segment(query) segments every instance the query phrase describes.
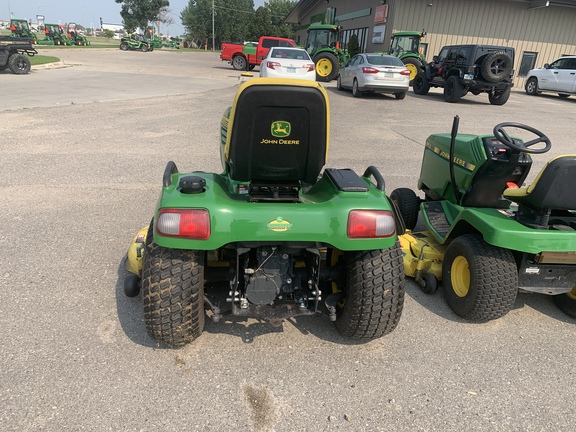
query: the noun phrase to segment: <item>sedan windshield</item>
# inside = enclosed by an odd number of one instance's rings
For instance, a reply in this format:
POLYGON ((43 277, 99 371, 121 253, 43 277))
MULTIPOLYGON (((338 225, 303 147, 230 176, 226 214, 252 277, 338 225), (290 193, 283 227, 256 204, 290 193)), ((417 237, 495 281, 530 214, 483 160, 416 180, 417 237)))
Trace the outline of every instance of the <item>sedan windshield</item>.
POLYGON ((306 60, 311 61, 310 57, 306 51, 301 49, 277 48, 273 50, 271 57, 274 58, 283 58, 299 60, 306 60))
POLYGON ((396 57, 392 56, 376 55, 367 55, 367 62, 373 65, 392 66, 404 66, 401 60, 396 57))

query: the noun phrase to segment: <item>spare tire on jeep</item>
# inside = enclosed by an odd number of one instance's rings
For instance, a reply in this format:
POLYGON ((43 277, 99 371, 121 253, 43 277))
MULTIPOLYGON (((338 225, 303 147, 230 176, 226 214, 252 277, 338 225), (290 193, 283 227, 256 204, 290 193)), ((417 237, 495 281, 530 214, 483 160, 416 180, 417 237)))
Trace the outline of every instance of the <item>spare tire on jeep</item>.
POLYGON ((499 52, 494 52, 487 55, 482 62, 480 67, 481 73, 485 80, 492 82, 498 82, 509 77, 513 67, 513 60, 506 52, 498 51, 499 52))

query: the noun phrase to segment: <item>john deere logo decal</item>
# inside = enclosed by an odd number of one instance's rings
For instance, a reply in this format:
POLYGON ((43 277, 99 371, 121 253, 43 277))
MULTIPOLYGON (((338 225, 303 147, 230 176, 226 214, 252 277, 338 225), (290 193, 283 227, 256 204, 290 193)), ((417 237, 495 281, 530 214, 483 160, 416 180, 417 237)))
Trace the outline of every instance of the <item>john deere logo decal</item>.
POLYGON ((287 231, 291 229, 292 225, 289 221, 285 220, 281 217, 277 217, 276 219, 271 221, 267 224, 267 228, 270 230, 277 232, 282 232, 287 231))
POLYGON ((289 122, 285 121, 276 121, 271 124, 271 132, 272 136, 279 138, 283 138, 289 136, 291 132, 291 125, 289 122))

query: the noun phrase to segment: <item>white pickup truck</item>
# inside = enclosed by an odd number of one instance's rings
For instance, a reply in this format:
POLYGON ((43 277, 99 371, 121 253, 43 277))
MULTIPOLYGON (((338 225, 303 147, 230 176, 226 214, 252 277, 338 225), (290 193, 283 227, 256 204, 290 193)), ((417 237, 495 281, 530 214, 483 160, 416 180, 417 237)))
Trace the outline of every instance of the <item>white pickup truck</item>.
POLYGON ((536 95, 542 92, 555 92, 561 97, 565 98, 576 94, 576 56, 565 56, 556 60, 550 64, 545 64, 543 68, 533 69, 528 72, 525 86, 525 90, 528 95, 536 95))

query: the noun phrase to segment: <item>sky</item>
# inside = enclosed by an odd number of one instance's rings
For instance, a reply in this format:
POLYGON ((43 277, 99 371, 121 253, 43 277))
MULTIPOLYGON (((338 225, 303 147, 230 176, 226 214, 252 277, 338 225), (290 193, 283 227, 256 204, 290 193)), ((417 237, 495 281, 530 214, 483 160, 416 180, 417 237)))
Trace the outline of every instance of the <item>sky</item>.
MULTIPOLYGON (((73 22, 88 27, 99 27, 100 16, 104 23, 117 24, 122 24, 120 13, 121 5, 112 0, 0 0, 0 20, 9 20, 12 12, 13 17, 36 21, 36 15, 44 15, 46 23, 66 23, 73 22)), ((182 34, 184 30, 180 18, 180 13, 188 4, 190 0, 170 0, 169 7, 174 23, 167 28, 163 26, 160 31, 165 34, 176 35, 182 34)), ((254 0, 255 8, 262 6, 266 0, 254 0)))

